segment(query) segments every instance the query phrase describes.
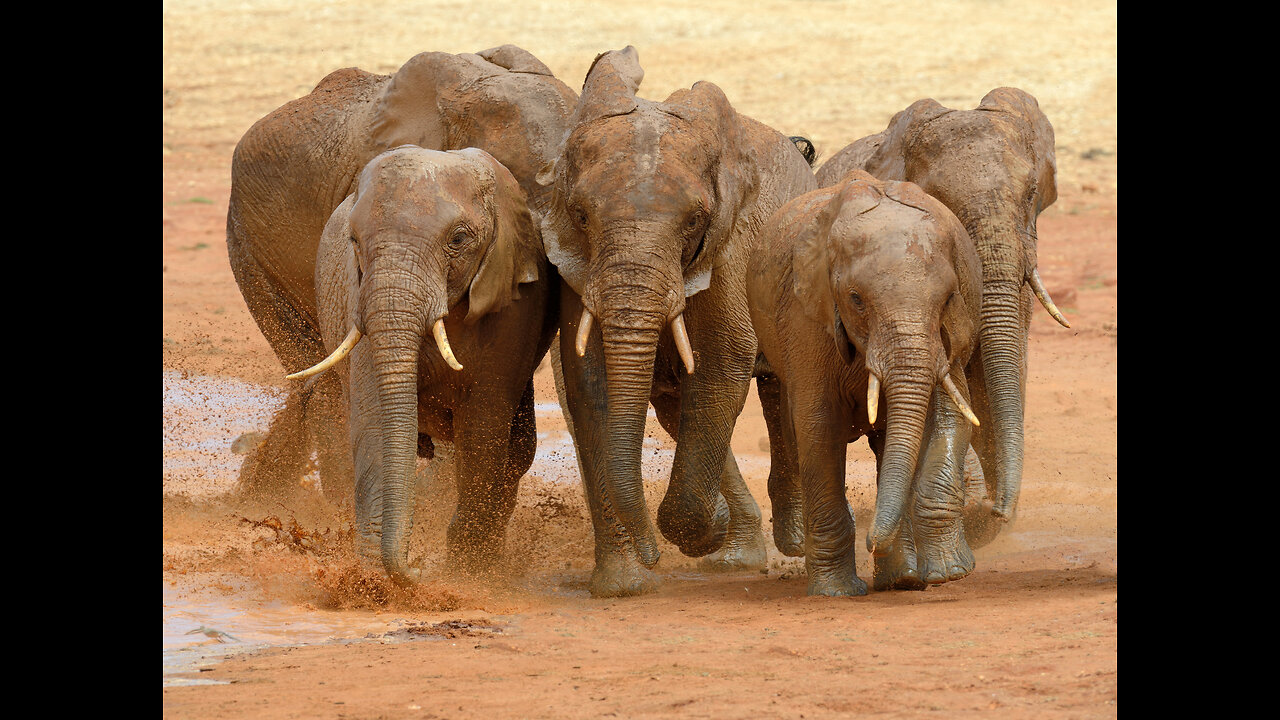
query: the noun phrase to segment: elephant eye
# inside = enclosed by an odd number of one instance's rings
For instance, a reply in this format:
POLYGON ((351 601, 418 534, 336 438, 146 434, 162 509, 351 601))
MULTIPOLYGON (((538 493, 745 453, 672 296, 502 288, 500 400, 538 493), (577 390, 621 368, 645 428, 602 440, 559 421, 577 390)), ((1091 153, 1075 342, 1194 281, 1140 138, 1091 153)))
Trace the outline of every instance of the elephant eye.
POLYGON ((864 309, 864 303, 862 298, 856 290, 850 290, 850 300, 854 307, 861 311, 864 309))
POLYGON ((464 227, 455 228, 450 240, 450 245, 456 248, 461 246, 471 239, 471 233, 464 227))
POLYGON ((685 222, 685 229, 690 232, 695 231, 700 228, 703 223, 706 214, 700 209, 689 214, 685 222))
POLYGON ((578 228, 585 229, 588 222, 588 218, 584 209, 580 205, 576 205, 571 208, 571 214, 574 221, 578 228))

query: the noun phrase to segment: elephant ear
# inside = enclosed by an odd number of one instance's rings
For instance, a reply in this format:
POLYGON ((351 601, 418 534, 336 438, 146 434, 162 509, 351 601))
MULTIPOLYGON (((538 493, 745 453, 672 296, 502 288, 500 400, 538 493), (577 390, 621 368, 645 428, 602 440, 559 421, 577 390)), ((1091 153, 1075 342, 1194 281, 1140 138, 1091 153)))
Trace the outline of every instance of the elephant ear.
POLYGON ((456 56, 439 52, 424 52, 412 57, 391 77, 377 101, 370 125, 370 135, 375 144, 387 149, 408 143, 430 149, 443 149, 447 141, 447 128, 441 115, 438 96, 441 86, 455 84, 460 81, 462 66, 456 56))
POLYGON ((645 74, 638 61, 638 51, 629 45, 622 50, 605 52, 597 56, 588 70, 571 127, 605 117, 630 113, 638 105, 636 94, 645 74))
POLYGON ((537 58, 527 51, 517 46, 510 44, 500 46, 475 53, 486 60, 511 72, 515 72, 554 76, 549 68, 537 58))
POLYGON ((809 208, 798 215, 792 260, 793 290, 799 305, 809 317, 827 330, 840 357, 846 362, 852 361, 848 336, 839 313, 832 281, 832 228, 840 217, 853 217, 877 207, 882 197, 874 178, 864 171, 854 169, 837 185, 803 196, 811 198, 809 208))
POLYGON ((944 205, 927 195, 932 202, 930 215, 950 244, 951 258, 958 285, 957 291, 948 301, 943 310, 941 324, 947 335, 950 346, 950 363, 962 365, 967 364, 977 337, 979 314, 982 297, 982 284, 981 265, 974 244, 960 220, 944 205))
POLYGON ((525 194, 512 174, 487 152, 474 148, 452 152, 472 159, 481 165, 483 173, 489 178, 492 218, 492 237, 469 287, 469 311, 464 322, 471 325, 487 313, 498 311, 520 297, 518 285, 539 280, 539 268, 543 258, 540 232, 529 210, 525 194))
POLYGON ((978 110, 993 110, 1006 112, 1021 118, 1028 125, 1022 134, 1029 144, 1036 173, 1037 213, 1053 204, 1057 199, 1056 177, 1055 135, 1051 124, 1034 97, 1019 88, 1001 87, 990 91, 980 102, 978 110))
MULTIPOLYGON (((718 148, 715 180, 715 209, 705 232, 704 247, 699 255, 685 271, 685 293, 687 298, 709 286, 711 273, 717 267, 731 261, 730 253, 747 251, 748 243, 734 242, 734 237, 746 222, 763 223, 768 217, 752 217, 757 196, 759 173, 754 155, 756 150, 749 142, 743 119, 732 106, 724 92, 714 83, 699 80, 689 90, 677 90, 662 103, 662 109, 686 121, 702 134, 704 142, 718 148)), ((791 143, 785 137, 780 142, 791 143)))

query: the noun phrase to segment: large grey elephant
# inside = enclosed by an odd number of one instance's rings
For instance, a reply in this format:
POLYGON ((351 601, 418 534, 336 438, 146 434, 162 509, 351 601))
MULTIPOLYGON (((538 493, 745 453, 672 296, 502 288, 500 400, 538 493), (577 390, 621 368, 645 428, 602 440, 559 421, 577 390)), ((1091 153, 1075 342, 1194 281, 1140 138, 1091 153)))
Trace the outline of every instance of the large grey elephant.
POLYGON ((488 568, 501 551, 505 529, 515 504, 519 480, 530 467, 536 450, 533 374, 557 330, 555 307, 558 282, 542 250, 540 234, 515 177, 489 154, 478 149, 443 152, 404 145, 376 156, 359 174, 356 189, 335 209, 320 238, 315 274, 320 331, 330 357, 294 377, 314 377, 349 354, 349 363, 334 372, 349 400, 350 451, 356 468, 355 501, 359 550, 365 559, 379 558, 391 578, 407 584, 419 573, 407 563, 407 542, 413 523, 415 456, 433 457, 433 438, 453 442, 459 500, 447 536, 451 564, 474 572, 488 568))
POLYGON ((977 548, 996 537, 1002 524, 1013 517, 1021 485, 1023 458, 1023 425, 1027 368, 1027 340, 1034 294, 1060 324, 1070 327, 1044 288, 1037 270, 1037 215, 1057 199, 1054 129, 1033 96, 1019 89, 1003 87, 990 91, 975 110, 951 110, 930 99, 920 100, 894 115, 885 131, 857 140, 833 156, 816 172, 820 186, 837 184, 851 169, 863 169, 880 179, 912 181, 947 207, 960 219, 973 241, 982 265, 982 299, 977 361, 981 370, 970 376, 974 410, 983 424, 973 432, 972 442, 986 479, 988 502, 966 508, 965 523, 970 544, 977 548))
MULTIPOLYGON (((405 143, 442 150, 478 147, 492 154, 519 181, 535 214, 544 210, 549 192, 533 180, 536 172, 557 153, 578 96, 534 56, 515 46, 507 45, 472 54, 427 52, 416 55, 391 75, 377 75, 354 68, 339 69, 323 79, 310 94, 282 106, 252 125, 237 145, 232 162, 232 181, 227 224, 227 244, 231 267, 252 316, 289 374, 313 365, 325 356, 316 305, 314 281, 317 244, 330 213, 353 191, 360 171, 375 155, 405 143)), ((259 448, 246 459, 241 472, 241 486, 248 490, 274 490, 298 476, 312 444, 320 451, 322 485, 328 498, 350 499, 352 470, 345 453, 346 435, 337 403, 339 391, 335 377, 323 375, 293 388, 259 448)))
POLYGON ((873 550, 876 589, 921 587, 963 577, 973 569, 973 555, 964 538, 961 514, 964 495, 963 464, 973 413, 968 404, 966 374, 976 337, 981 291, 980 265, 969 236, 951 211, 910 182, 881 182, 862 171, 853 171, 838 183, 799 196, 782 207, 765 226, 754 249, 747 284, 752 320, 761 350, 780 383, 780 406, 786 461, 802 485, 809 595, 863 595, 867 585, 855 575, 854 526, 845 495, 846 444, 866 435, 877 459, 877 509, 866 541, 873 550), (886 411, 878 412, 882 392, 886 411))
POLYGON ((633 595, 657 586, 651 569, 661 554, 642 490, 641 449, 649 403, 677 443, 669 484, 657 514, 658 527, 685 555, 703 556, 725 546, 724 561, 745 566, 764 562, 760 512, 741 479, 728 444, 746 396, 758 353, 744 294, 748 252, 753 236, 772 212, 792 197, 817 187, 810 167, 791 139, 737 112, 717 85, 702 81, 657 103, 636 96, 643 74, 634 47, 601 54, 589 69, 563 152, 538 178, 554 190, 542 227, 546 251, 562 277, 560 345, 564 387, 595 534, 597 556, 589 590, 596 596, 633 595))

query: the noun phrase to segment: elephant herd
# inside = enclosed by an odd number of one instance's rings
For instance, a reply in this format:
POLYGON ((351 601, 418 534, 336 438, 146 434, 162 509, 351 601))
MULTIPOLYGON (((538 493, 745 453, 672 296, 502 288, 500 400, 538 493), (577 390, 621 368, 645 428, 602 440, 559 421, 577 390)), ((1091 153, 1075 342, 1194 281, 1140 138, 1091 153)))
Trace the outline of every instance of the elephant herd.
POLYGON ((268 492, 298 475, 314 447, 326 495, 355 505, 358 554, 402 584, 421 575, 406 558, 414 506, 416 457, 433 458, 435 441, 453 442, 458 499, 447 537, 450 564, 480 573, 500 556, 519 484, 536 454, 533 372, 550 350, 560 403, 574 443, 596 542, 590 592, 597 597, 636 595, 657 588, 658 534, 713 568, 759 569, 767 559, 762 517, 728 446, 754 376, 768 428, 774 545, 786 556, 805 556, 810 595, 863 595, 868 587, 855 573, 854 522, 844 493, 846 445, 865 435, 877 460, 877 503, 867 538, 876 589, 918 589, 963 577, 975 567, 971 548, 991 539, 1014 513, 1021 479, 1027 338, 1034 296, 1065 326, 1036 273, 1036 216, 1056 198, 1053 130, 1033 97, 1017 89, 997 88, 974 110, 952 110, 924 99, 896 114, 883 132, 855 141, 813 171, 811 146, 737 112, 720 88, 704 80, 656 102, 636 96, 644 73, 633 47, 598 55, 578 95, 529 52, 508 45, 472 54, 420 53, 390 76, 343 68, 253 125, 235 148, 227 226, 229 260, 248 308, 293 381, 284 406, 240 472, 244 492, 268 492), (645 499, 640 454, 649 406, 677 443, 669 482, 654 521, 645 499), (971 446, 982 465, 989 502, 965 504, 964 461, 971 446))

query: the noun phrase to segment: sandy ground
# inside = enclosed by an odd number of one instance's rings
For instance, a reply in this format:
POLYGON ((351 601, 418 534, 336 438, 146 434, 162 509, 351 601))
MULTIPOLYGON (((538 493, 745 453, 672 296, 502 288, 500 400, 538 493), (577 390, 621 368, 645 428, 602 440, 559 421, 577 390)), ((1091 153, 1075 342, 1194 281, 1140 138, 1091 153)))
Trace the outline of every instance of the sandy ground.
MULTIPOLYGON (((162 562, 167 648, 201 658, 165 676, 163 715, 176 718, 255 717, 830 717, 869 713, 904 717, 940 712, 978 717, 1111 717, 1117 714, 1117 301, 1116 10, 1113 2, 950 2, 891 6, 866 2, 731 2, 521 3, 518 15, 505 2, 378 3, 379 9, 287 0, 228 5, 185 0, 164 2, 162 311, 165 435, 162 562), (634 44, 646 73, 640 94, 654 99, 704 78, 717 82, 740 110, 789 134, 811 136, 824 159, 857 137, 881 130, 895 111, 924 96, 964 109, 1001 84, 1035 94, 1056 129, 1060 199, 1040 217, 1040 273, 1074 327, 1064 330, 1038 310, 1031 329, 1024 482, 1018 518, 995 542, 977 552, 977 570, 968 578, 919 593, 875 593, 856 599, 807 598, 802 562, 773 554, 768 572, 710 576, 665 544, 659 593, 626 600, 590 599, 591 533, 571 455, 555 450, 563 429, 548 368, 536 377, 543 454, 522 486, 503 575, 481 585, 451 581, 438 559, 451 502, 445 471, 424 487, 411 552, 433 579, 412 596, 346 574, 347 513, 322 501, 308 476, 288 503, 251 503, 231 496, 237 435, 264 426, 284 384, 281 368, 247 312, 228 266, 224 238, 231 149, 252 122, 344 65, 389 73, 419 50, 470 52, 509 42, 532 51, 574 88, 598 52, 634 44), (213 627, 237 639, 188 635, 186 627, 213 627)), ((768 525, 766 432, 753 391, 735 432, 733 448, 768 525)), ((862 442, 850 447, 848 493, 863 532, 874 500, 871 453, 862 442)), ((664 489, 671 440, 655 425, 649 439, 651 509, 664 489)), ((867 558, 859 552, 859 574, 869 580, 867 558)))

